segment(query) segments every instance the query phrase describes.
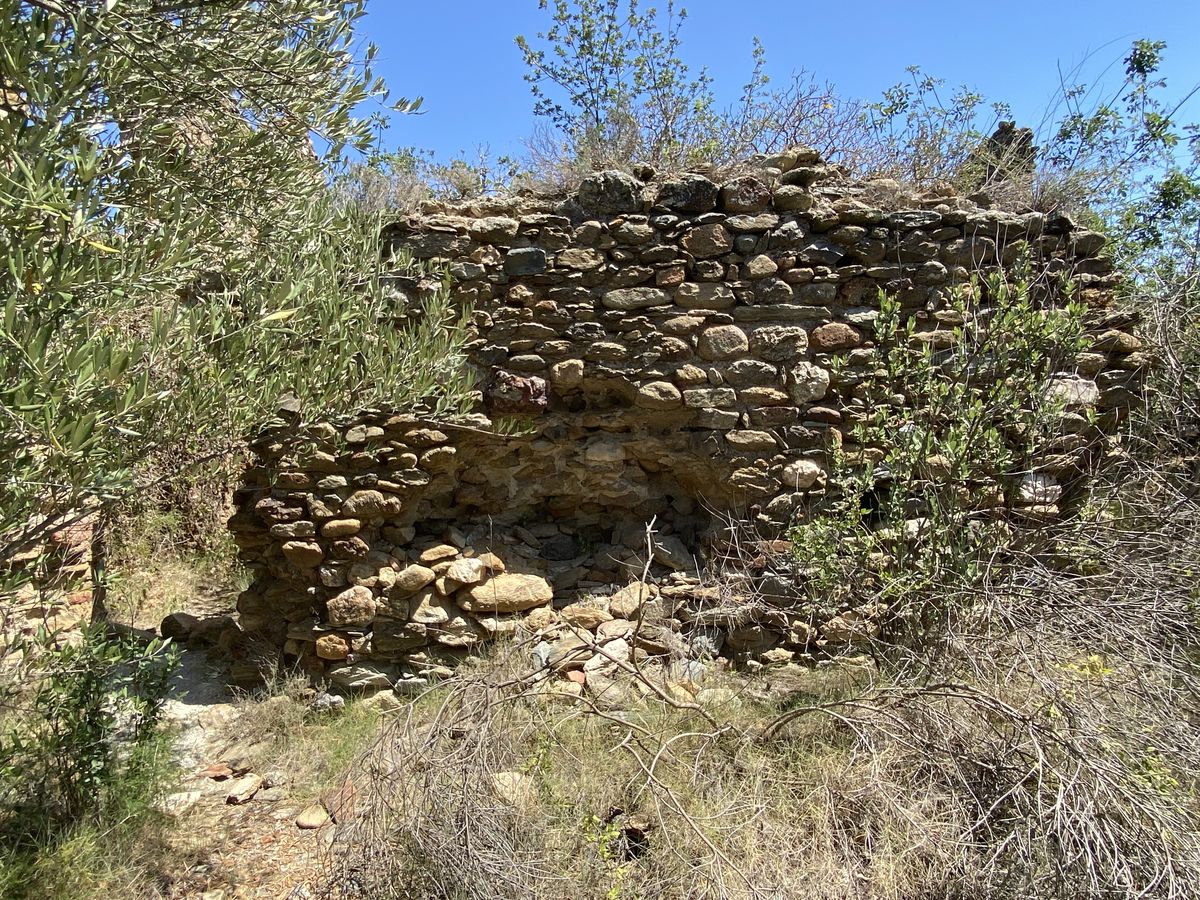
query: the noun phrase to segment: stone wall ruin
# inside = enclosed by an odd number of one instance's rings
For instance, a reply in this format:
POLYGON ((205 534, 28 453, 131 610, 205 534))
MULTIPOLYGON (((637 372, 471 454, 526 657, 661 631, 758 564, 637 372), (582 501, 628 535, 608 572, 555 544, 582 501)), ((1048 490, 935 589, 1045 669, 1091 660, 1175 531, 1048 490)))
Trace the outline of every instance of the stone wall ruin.
MULTIPOLYGON (((958 324, 944 302, 954 285, 1027 255, 1039 271, 1071 278, 1089 308, 1094 345, 1063 378, 1074 399, 1096 409, 1101 427, 1118 422, 1143 359, 1128 316, 1108 310, 1116 282, 1099 236, 1063 216, 1007 212, 949 193, 908 194, 892 182, 853 183, 810 151, 796 148, 720 185, 698 173, 645 182, 615 171, 590 176, 566 202, 476 205, 396 222, 386 237, 419 258, 446 260, 458 299, 474 307, 468 353, 482 388, 478 412, 455 420, 430 421, 416 411, 375 411, 317 427, 301 438, 266 435, 237 498, 231 528, 256 580, 238 602, 243 628, 266 636, 285 658, 348 688, 415 683, 491 638, 521 630, 560 636, 545 653, 562 655, 562 629, 582 629, 626 653, 686 655, 696 635, 728 654, 797 659, 818 651, 845 623, 796 622, 779 609, 728 622, 703 616, 714 590, 699 579, 727 516, 753 524, 768 555, 779 551, 795 506, 827 488, 828 451, 842 444, 858 412, 852 386, 873 361, 879 289, 898 297, 925 340, 938 341, 958 324), (644 527, 653 518, 657 541, 648 561, 644 527), (496 430, 502 420, 521 423, 517 435, 496 430)), ((1013 499, 1047 514, 1083 465, 1082 451, 1013 499)))

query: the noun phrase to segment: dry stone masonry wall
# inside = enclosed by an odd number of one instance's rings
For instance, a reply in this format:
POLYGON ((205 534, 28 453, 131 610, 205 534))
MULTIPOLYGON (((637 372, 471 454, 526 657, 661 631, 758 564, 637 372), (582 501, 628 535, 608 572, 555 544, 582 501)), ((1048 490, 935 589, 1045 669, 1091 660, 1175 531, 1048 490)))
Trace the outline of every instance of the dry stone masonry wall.
MULTIPOLYGON (((959 322, 947 305, 948 292, 979 274, 1027 256, 1039 273, 1070 278, 1087 306, 1095 344, 1061 380, 1076 407, 1094 407, 1102 424, 1114 424, 1133 395, 1129 387, 1144 359, 1127 317, 1107 310, 1115 283, 1100 235, 1080 228, 1067 217, 991 210, 983 197, 906 193, 893 182, 852 183, 809 151, 797 148, 721 184, 695 173, 646 182, 616 171, 591 175, 571 198, 556 204, 521 202, 443 210, 394 224, 386 238, 419 258, 445 260, 459 301, 474 308, 467 352, 480 386, 478 411, 451 421, 430 421, 414 410, 371 411, 291 437, 264 436, 230 524, 256 579, 239 603, 242 625, 296 662, 346 688, 417 683, 483 642, 522 629, 547 636, 539 652, 560 669, 585 665, 570 630, 586 629, 618 655, 712 652, 790 660, 846 639, 846 618, 802 623, 780 609, 748 618, 705 613, 721 591, 699 579, 727 515, 752 524, 762 539, 753 552, 786 553, 785 529, 798 504, 827 488, 829 449, 842 446, 861 407, 851 389, 877 358, 873 330, 883 289, 918 321, 918 338, 938 345, 959 322), (499 433, 503 422, 520 424, 518 434, 499 433), (653 519, 657 537, 647 546, 645 527, 653 519)), ((1048 516, 1075 472, 1070 454, 1054 474, 1040 473, 1012 496, 1048 516)), ((418 299, 424 285, 397 275, 396 288, 418 299)))

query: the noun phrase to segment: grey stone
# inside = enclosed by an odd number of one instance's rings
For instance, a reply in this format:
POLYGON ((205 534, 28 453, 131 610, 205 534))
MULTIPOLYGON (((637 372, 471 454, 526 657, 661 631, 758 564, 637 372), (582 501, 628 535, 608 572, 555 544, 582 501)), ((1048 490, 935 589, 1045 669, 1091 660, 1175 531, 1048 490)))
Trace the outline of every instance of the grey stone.
POLYGON ((683 212, 702 213, 712 210, 716 207, 719 191, 717 185, 703 176, 695 174, 683 174, 659 185, 656 200, 658 205, 683 212))
POLYGON ((618 170, 608 170, 588 175, 581 181, 576 196, 579 205, 588 212, 611 214, 636 212, 642 209, 642 184, 632 176, 618 170))
POLYGON ((504 269, 507 274, 515 276, 539 274, 547 270, 547 255, 544 249, 537 247, 528 247, 509 250, 504 259, 504 269))
POLYGON ((671 295, 661 289, 649 287, 633 287, 607 291, 601 299, 602 304, 609 309, 624 310, 631 310, 671 305, 671 295))

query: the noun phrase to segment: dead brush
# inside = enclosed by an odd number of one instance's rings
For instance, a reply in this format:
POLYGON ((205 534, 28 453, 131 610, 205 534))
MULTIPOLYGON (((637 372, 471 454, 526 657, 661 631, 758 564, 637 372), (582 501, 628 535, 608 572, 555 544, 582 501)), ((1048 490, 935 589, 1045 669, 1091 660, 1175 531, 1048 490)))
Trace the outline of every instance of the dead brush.
POLYGON ((553 691, 550 671, 529 669, 529 640, 517 641, 418 700, 392 721, 350 775, 356 790, 357 817, 338 827, 325 887, 330 897, 533 898, 922 898, 1187 898, 1200 896, 1200 734, 1200 647, 1194 574, 1200 567, 1195 501, 1152 470, 1113 471, 1113 492, 1070 524, 1045 528, 1027 547, 992 561, 980 581, 944 584, 937 597, 950 611, 919 645, 874 640, 875 676, 847 680, 837 666, 804 670, 808 678, 710 676, 711 696, 681 697, 662 666, 620 665, 619 678, 643 688, 615 707, 553 691))

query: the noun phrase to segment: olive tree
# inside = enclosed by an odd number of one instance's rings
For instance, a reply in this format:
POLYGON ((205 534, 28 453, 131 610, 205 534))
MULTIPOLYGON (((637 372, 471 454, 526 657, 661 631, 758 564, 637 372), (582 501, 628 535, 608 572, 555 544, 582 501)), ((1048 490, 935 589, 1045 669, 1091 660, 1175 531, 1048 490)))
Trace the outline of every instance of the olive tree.
POLYGON ((458 363, 458 329, 444 289, 415 303, 390 287, 389 271, 404 263, 380 256, 379 222, 365 210, 332 201, 330 183, 351 150, 366 148, 378 122, 357 112, 368 101, 386 101, 385 87, 371 75, 372 46, 359 51, 354 28, 365 11, 362 0, 0 0, 0 240, 5 258, 0 281, 0 569, 85 513, 108 508, 154 481, 171 480, 205 457, 234 448, 273 417, 282 397, 300 417, 378 402, 405 404, 427 397, 441 411, 463 401, 468 388, 458 363))

